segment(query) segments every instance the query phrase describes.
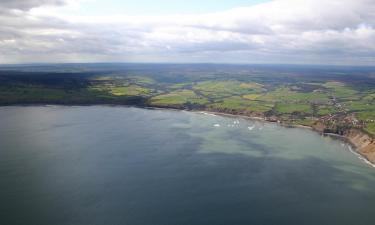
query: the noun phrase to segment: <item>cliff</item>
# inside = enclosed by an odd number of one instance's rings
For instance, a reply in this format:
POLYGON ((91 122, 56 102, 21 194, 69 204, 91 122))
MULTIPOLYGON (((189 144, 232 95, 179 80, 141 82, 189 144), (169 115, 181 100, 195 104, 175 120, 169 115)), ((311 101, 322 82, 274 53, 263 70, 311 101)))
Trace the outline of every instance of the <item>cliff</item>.
POLYGON ((375 163, 375 139, 369 135, 364 132, 360 130, 354 129, 352 129, 347 132, 343 135, 351 142, 351 144, 355 146, 358 153, 359 153, 368 159, 370 162, 375 163))

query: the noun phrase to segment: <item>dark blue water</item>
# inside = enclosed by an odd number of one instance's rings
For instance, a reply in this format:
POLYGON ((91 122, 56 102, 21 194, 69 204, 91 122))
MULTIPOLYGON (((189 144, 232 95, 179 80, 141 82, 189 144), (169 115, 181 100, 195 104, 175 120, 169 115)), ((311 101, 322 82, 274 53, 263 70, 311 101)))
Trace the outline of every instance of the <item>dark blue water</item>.
POLYGON ((347 145, 304 129, 290 129, 271 124, 188 112, 153 110, 119 107, 53 107, 0 107, 0 225, 11 225, 162 225, 207 225, 292 224, 323 224, 372 225, 375 211, 375 169, 365 164, 349 151, 347 145))

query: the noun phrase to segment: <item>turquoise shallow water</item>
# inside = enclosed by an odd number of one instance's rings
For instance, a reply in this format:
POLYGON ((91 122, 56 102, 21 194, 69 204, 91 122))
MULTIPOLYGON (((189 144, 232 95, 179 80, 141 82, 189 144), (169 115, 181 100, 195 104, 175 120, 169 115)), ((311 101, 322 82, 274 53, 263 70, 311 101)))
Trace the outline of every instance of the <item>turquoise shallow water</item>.
POLYGON ((0 107, 0 224, 57 225, 96 224, 100 225, 119 224, 142 225, 261 224, 364 224, 372 225, 375 211, 375 169, 365 164, 349 151, 346 144, 304 129, 286 128, 272 124, 189 112, 100 106, 82 107, 49 106, 45 107, 0 107))

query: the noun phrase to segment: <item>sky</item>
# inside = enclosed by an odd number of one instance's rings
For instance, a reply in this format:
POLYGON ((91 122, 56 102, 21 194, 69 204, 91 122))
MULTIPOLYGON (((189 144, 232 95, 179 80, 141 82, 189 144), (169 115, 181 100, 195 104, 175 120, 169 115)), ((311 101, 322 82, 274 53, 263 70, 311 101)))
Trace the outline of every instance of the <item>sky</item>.
POLYGON ((65 12, 72 15, 76 14, 88 16, 104 16, 114 14, 139 15, 153 15, 176 14, 186 14, 207 13, 225 10, 237 7, 244 7, 266 2, 271 0, 89 0, 81 2, 80 7, 72 7, 69 9, 65 9, 65 12))
POLYGON ((369 0, 0 0, 0 64, 17 63, 66 63, 99 62, 205 63, 286 64, 375 65, 375 0, 369 0))

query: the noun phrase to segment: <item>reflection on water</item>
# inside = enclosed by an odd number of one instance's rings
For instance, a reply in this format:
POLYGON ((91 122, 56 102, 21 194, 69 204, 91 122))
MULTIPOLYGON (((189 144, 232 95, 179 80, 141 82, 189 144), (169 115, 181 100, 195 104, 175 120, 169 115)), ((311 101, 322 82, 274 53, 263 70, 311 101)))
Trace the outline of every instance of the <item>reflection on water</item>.
POLYGON ((91 107, 52 107, 1 107, 0 113, 0 224, 67 224, 132 224, 157 225, 174 224, 178 225, 215 224, 373 224, 371 217, 375 211, 375 170, 364 163, 348 150, 345 144, 327 137, 323 137, 309 130, 285 128, 272 124, 227 117, 213 116, 208 114, 161 110, 148 110, 132 108, 95 106, 91 107))

